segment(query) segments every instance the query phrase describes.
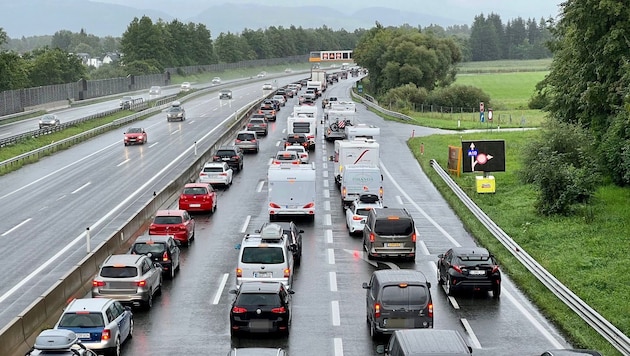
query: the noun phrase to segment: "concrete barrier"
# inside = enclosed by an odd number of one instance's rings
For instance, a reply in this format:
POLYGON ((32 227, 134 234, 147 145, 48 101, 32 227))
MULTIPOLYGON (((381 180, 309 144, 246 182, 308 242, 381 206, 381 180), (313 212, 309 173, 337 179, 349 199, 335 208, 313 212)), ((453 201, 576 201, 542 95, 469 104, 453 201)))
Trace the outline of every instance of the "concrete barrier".
POLYGON ((2 335, 2 342, 0 342, 0 355, 10 355, 15 354, 24 355, 30 347, 25 341, 23 322, 22 318, 16 317, 8 324, 0 330, 0 335, 2 335))

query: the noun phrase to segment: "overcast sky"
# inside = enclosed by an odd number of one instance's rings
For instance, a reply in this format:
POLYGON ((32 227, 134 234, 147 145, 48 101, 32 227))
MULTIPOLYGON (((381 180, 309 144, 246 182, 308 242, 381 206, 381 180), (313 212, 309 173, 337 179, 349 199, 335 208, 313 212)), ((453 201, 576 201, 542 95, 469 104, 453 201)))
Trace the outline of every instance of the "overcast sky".
POLYGON ((140 0, 88 0, 93 1, 120 4, 145 9, 154 9, 163 11, 177 18, 184 19, 195 15, 207 7, 226 3, 237 4, 244 4, 253 3, 261 5, 297 6, 314 5, 333 7, 339 10, 346 10, 350 13, 361 8, 370 7, 385 7, 421 13, 439 14, 443 17, 452 19, 464 24, 472 24, 473 17, 481 13, 488 14, 493 12, 499 14, 504 22, 517 17, 527 18, 554 17, 558 15, 560 0, 385 0, 300 0, 294 1, 278 0, 140 0))

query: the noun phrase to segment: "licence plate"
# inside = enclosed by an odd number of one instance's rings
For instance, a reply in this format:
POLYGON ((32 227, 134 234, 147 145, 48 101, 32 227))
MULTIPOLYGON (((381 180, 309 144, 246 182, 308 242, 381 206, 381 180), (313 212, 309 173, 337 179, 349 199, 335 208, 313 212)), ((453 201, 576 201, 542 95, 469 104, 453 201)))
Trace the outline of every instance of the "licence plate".
POLYGON ((202 205, 198 204, 190 204, 189 206, 192 208, 196 207, 200 207, 202 205))
POLYGON ((76 336, 80 339, 90 339, 90 334, 88 333, 77 333, 76 336))
POLYGON ((254 272, 254 277, 257 278, 270 278, 272 277, 272 273, 270 272, 254 272))
POLYGON ((485 275, 485 271, 483 270, 472 270, 468 273, 471 275, 485 275))
POLYGON ((289 209, 294 209, 298 207, 295 205, 286 205, 286 208, 289 209))
POLYGON ((231 159, 229 158, 222 158, 223 161, 228 161, 231 159))
POLYGON ((402 243, 386 243, 386 247, 402 247, 402 243))

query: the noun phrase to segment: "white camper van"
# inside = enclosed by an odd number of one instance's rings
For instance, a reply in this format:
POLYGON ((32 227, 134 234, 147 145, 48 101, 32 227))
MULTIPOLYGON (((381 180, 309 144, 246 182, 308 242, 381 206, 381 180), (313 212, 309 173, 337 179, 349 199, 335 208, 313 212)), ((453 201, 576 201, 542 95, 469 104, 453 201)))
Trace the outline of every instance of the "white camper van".
POLYGON ((287 119, 287 134, 302 133, 306 135, 309 142, 309 150, 313 150, 315 147, 317 128, 317 122, 318 108, 314 106, 295 106, 292 114, 287 119))
POLYGON ((344 208, 361 195, 364 194, 372 194, 377 195, 382 203, 383 197, 383 176, 380 169, 377 165, 365 164, 353 164, 345 166, 345 167, 340 186, 341 198, 341 203, 344 208))
POLYGON ((272 221, 279 216, 308 216, 314 220, 316 204, 316 172, 314 164, 307 165, 273 165, 268 168, 268 210, 270 221, 272 221))
POLYGON ((376 140, 362 139, 353 141, 345 140, 337 140, 334 144, 334 154, 332 157, 334 164, 334 168, 335 180, 338 186, 340 186, 345 167, 348 165, 358 164, 379 165, 380 147, 376 140))

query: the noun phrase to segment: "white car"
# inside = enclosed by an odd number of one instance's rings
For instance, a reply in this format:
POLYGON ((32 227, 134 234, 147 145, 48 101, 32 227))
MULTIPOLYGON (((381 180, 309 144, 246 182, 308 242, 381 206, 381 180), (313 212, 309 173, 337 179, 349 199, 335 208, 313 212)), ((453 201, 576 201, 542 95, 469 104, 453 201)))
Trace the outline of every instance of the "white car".
POLYGON ((285 71, 285 73, 292 73, 292 69, 290 68, 286 68, 285 71))
POLYGON ((264 85, 263 83, 262 90, 273 90, 273 88, 272 84, 268 83, 265 83, 264 85))
POLYGON ((182 92, 186 92, 190 90, 191 88, 191 83, 189 82, 183 82, 180 87, 180 89, 182 92))
POLYGON ((263 71, 263 72, 258 73, 257 77, 260 78, 262 78, 266 76, 266 72, 263 71))
POLYGON ((356 199, 347 207, 345 212, 346 216, 346 225, 350 234, 352 235, 362 233, 364 228, 365 223, 370 210, 374 208, 383 208, 382 202, 376 194, 363 194, 356 199))
POLYGON ((149 90, 149 95, 161 95, 162 91, 160 86, 151 86, 149 90))
POLYGON ((199 175, 199 183, 209 183, 212 185, 222 185, 228 187, 232 185, 233 177, 233 171, 226 162, 206 162, 199 175))
POLYGON ((299 145, 294 145, 290 146, 286 146, 285 151, 295 151, 300 159, 301 163, 305 164, 308 163, 309 159, 309 154, 307 150, 303 146, 299 145))
POLYGON ((301 164, 301 160, 296 152, 284 150, 285 151, 278 151, 272 162, 273 165, 300 164, 301 164))
POLYGON ((212 80, 212 84, 214 85, 221 84, 221 78, 219 77, 214 77, 212 80))

